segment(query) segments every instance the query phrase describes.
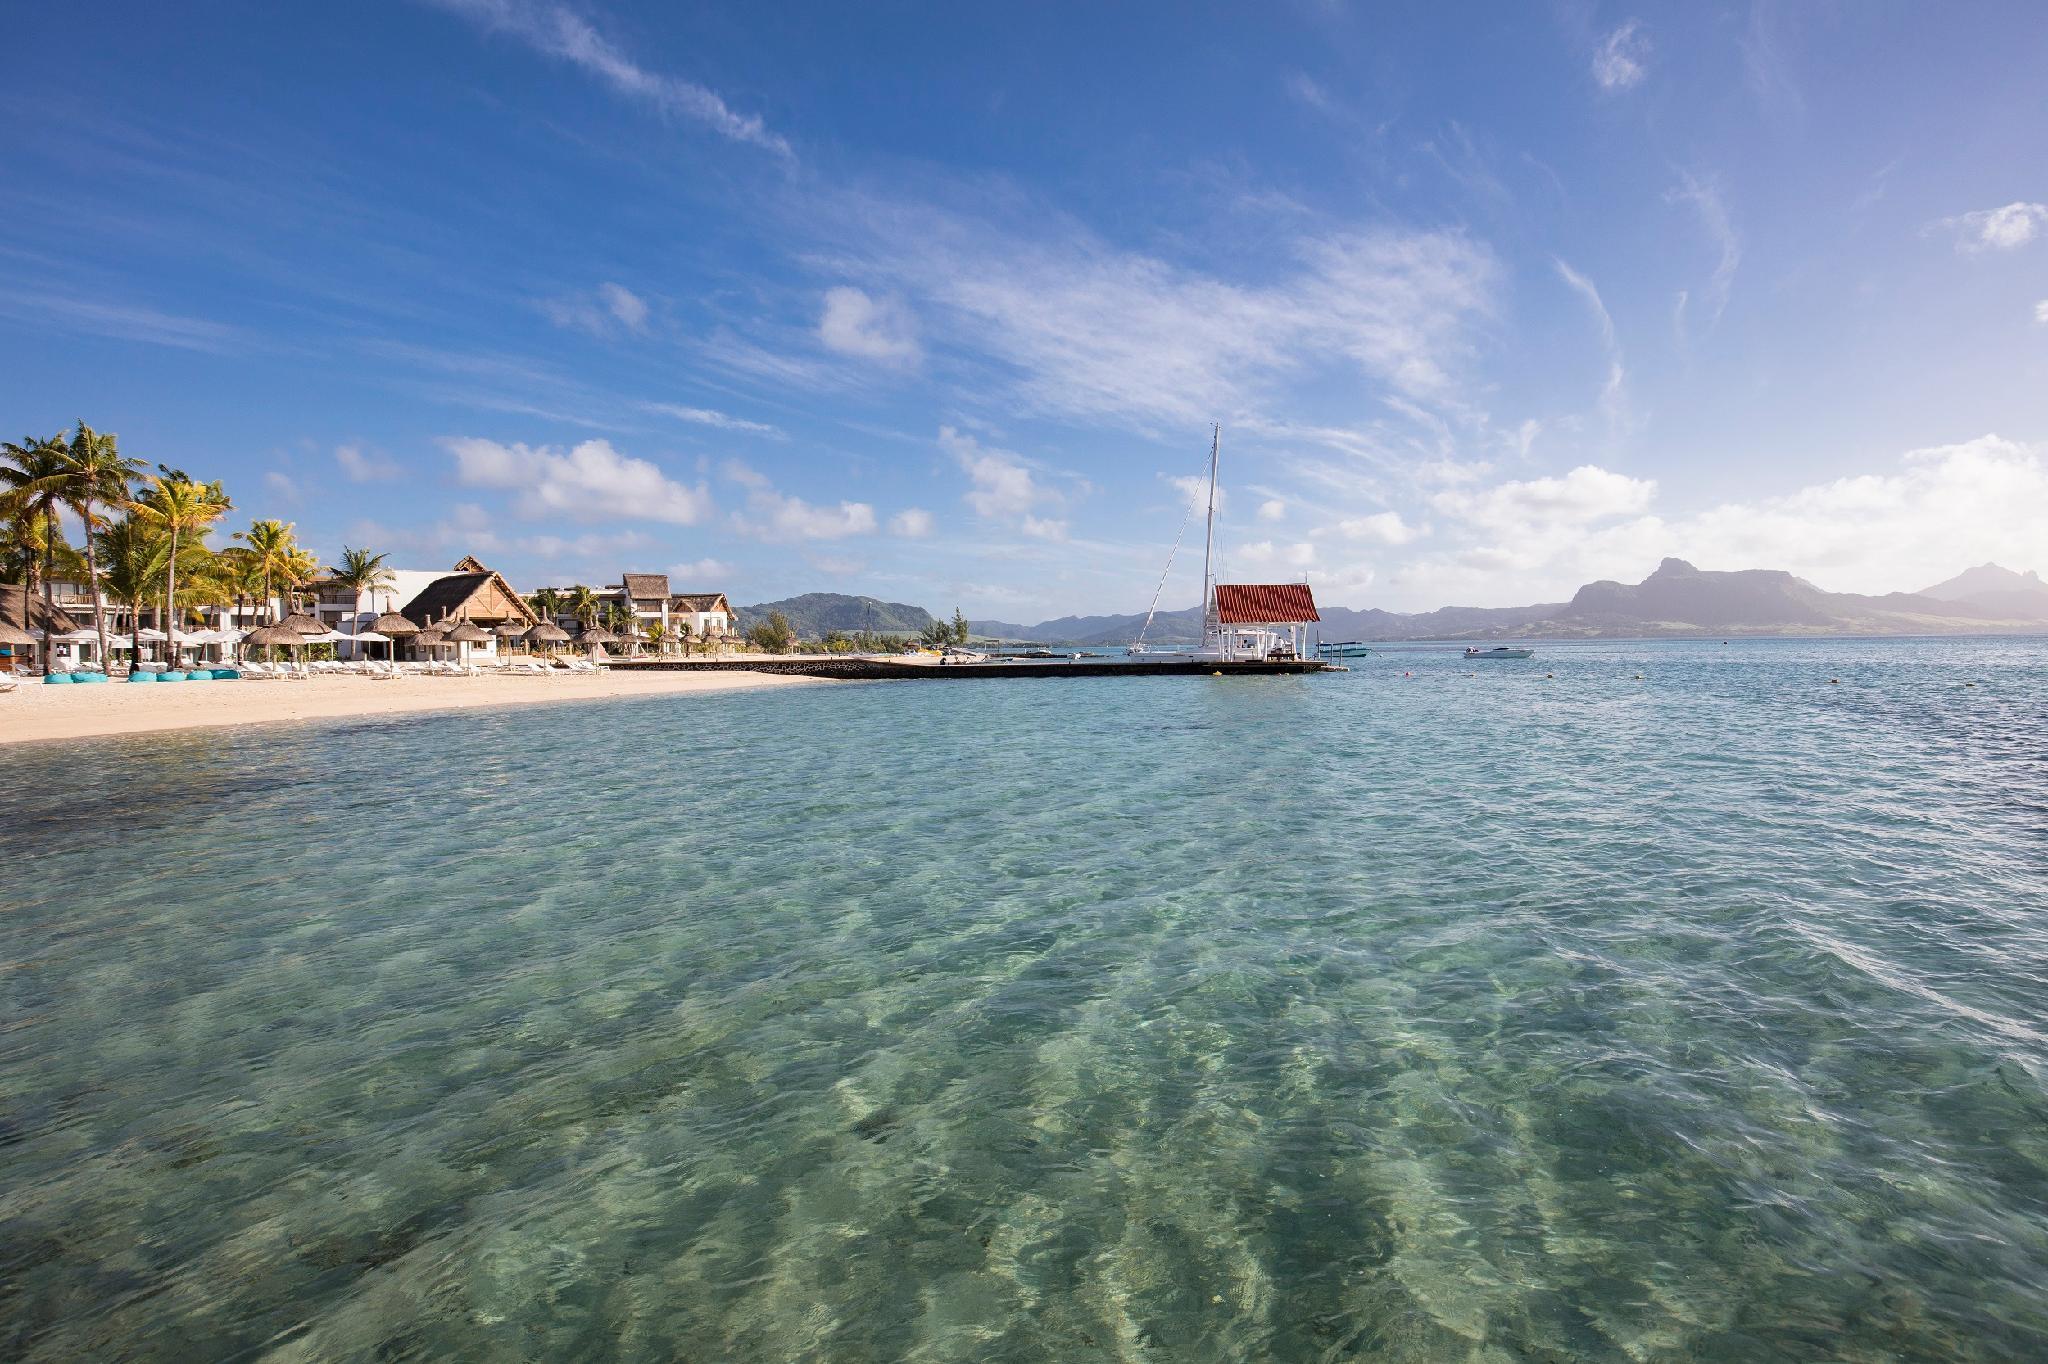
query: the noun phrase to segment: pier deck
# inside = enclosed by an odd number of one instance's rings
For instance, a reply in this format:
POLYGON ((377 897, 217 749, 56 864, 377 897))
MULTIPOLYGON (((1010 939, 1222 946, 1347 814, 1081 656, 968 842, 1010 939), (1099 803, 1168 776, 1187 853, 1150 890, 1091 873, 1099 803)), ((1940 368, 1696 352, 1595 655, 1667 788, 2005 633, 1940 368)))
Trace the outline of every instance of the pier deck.
POLYGON ((736 657, 709 659, 613 659, 610 666, 619 671, 740 671, 776 673, 845 680, 960 680, 978 678, 1060 678, 1114 676, 1243 676, 1307 674, 1344 669, 1316 659, 1234 662, 1157 659, 1123 661, 1099 658, 1006 660, 975 664, 944 664, 869 656, 804 656, 736 657))

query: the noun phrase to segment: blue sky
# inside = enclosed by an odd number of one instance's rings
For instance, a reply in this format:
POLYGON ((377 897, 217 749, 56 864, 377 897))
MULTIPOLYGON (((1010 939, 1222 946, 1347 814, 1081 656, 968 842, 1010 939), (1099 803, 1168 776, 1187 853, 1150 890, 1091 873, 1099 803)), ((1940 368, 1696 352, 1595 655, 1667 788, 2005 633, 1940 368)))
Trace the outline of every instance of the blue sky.
MULTIPOLYGON (((1403 609, 1555 599, 1591 577, 1640 578, 1668 553, 1714 568, 1789 567, 1833 590, 1911 590, 1985 559, 2048 570, 2048 17, 2038 4, 823 6, 678 7, 625 0, 34 6, 15 13, 9 130, 0 137, 0 426, 45 433, 83 416, 138 456, 225 478, 242 516, 290 519, 318 552, 366 544, 410 568, 476 552, 525 586, 653 569, 748 602, 805 590, 851 590, 999 619, 1144 608, 1181 522, 1213 420, 1224 424, 1223 568, 1234 579, 1312 581, 1325 601, 1403 609)), ((1178 557, 1167 605, 1197 597, 1198 543, 1178 557)))

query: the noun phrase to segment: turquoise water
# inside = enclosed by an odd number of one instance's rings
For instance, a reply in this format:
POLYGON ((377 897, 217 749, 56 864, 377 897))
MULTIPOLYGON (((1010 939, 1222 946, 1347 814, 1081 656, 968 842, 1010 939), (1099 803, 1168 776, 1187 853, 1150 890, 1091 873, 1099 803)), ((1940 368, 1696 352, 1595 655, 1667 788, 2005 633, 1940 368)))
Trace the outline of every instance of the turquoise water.
POLYGON ((1558 645, 1524 665, 1400 653, 1329 678, 992 681, 859 685, 7 750, 0 841, 0 1357, 28 1360, 2003 1360, 2048 1357, 2048 641, 1558 645))

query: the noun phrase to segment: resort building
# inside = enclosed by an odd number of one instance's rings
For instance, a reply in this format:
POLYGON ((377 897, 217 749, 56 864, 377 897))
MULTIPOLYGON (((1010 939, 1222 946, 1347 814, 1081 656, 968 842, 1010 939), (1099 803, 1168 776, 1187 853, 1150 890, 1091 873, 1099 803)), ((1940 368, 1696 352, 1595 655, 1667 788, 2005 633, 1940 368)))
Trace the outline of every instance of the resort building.
MULTIPOLYGON (((421 628, 443 621, 465 620, 490 633, 505 625, 531 627, 540 619, 506 580, 475 557, 466 555, 449 570, 391 569, 388 583, 373 590, 356 592, 324 578, 307 585, 317 598, 313 613, 322 624, 345 636, 372 630, 379 615, 396 611, 421 628)), ((473 655, 490 657, 499 651, 496 634, 488 644, 473 645, 473 655)), ((350 647, 343 642, 336 649, 346 658, 350 647)), ((363 652, 383 653, 366 645, 363 652)))
MULTIPOLYGON (((642 638, 654 638, 653 626, 658 626, 664 652, 686 638, 716 642, 732 635, 732 611, 724 593, 672 593, 668 575, 652 573, 621 573, 621 581, 598 590, 593 594, 600 614, 612 609, 629 615, 642 638)), ((541 591, 552 591, 560 601, 554 623, 574 633, 580 625, 572 599, 577 587, 555 587, 541 591)))

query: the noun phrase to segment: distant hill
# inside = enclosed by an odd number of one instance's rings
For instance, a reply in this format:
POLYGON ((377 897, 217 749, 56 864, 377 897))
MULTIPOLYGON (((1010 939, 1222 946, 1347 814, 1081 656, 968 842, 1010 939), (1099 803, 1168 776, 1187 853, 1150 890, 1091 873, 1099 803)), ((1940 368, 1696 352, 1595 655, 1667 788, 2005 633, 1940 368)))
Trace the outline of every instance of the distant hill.
MULTIPOLYGON (((2048 586, 2032 573, 2021 575, 1987 564, 1926 592, 1873 596, 1827 592, 1789 573, 1775 570, 1703 571, 1680 559, 1667 559, 1640 584, 1600 581, 1581 587, 1570 602, 1501 608, 1449 607, 1411 614, 1319 604, 1321 639, 1330 640, 1573 638, 1764 634, 1877 635, 2041 632, 2048 629, 2048 586)), ((1123 644, 1135 639, 1144 617, 1140 614, 1060 618, 1035 625, 973 621, 974 632, 1010 640, 1081 645, 1123 644)), ((1198 642, 1201 616, 1198 606, 1155 616, 1147 641, 1172 644, 1198 642)))
POLYGON ((1968 570, 1953 578, 1922 590, 1918 595, 1944 601, 1962 602, 2006 614, 2048 614, 2048 587, 2034 570, 2021 573, 1988 563, 1968 570))
POLYGON ((765 621, 770 611, 781 611, 799 638, 820 639, 829 631, 919 634, 936 619, 922 607, 884 601, 870 597, 818 592, 734 609, 736 627, 742 632, 765 621))

